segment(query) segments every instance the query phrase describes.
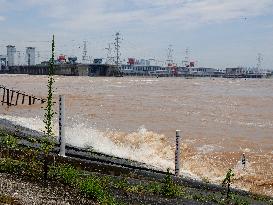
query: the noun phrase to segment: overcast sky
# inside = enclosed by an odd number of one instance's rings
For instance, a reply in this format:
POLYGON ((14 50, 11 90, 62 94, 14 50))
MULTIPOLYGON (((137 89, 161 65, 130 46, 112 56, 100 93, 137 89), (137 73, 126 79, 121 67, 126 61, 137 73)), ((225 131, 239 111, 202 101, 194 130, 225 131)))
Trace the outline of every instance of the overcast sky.
POLYGON ((80 56, 82 52, 83 40, 88 40, 88 55, 95 57, 105 57, 107 44, 113 42, 115 32, 119 31, 122 35, 121 53, 123 59, 130 57, 166 60, 168 46, 172 43, 174 51, 174 58, 179 65, 185 56, 185 49, 189 48, 191 60, 197 61, 199 66, 223 68, 234 66, 256 66, 258 53, 262 53, 264 69, 273 68, 273 0, 0 0, 0 54, 6 54, 6 44, 14 44, 18 51, 24 51, 26 46, 35 46, 41 53, 41 60, 45 59, 49 53, 50 41, 52 34, 56 34, 56 44, 57 54, 75 55, 80 56))

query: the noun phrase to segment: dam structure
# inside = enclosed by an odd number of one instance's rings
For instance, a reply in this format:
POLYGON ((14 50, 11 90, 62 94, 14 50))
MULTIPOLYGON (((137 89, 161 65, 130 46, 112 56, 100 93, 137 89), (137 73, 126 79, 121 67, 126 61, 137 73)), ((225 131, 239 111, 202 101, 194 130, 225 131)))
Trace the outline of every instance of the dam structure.
MULTIPOLYGON (((115 76, 119 74, 119 73, 115 66, 111 65, 103 64, 60 64, 58 65, 54 65, 54 74, 56 75, 71 76, 115 76)), ((10 74, 20 74, 39 75, 48 75, 49 65, 37 65, 27 66, 23 65, 25 66, 10 66, 8 70, 7 69, 5 73, 10 74)))

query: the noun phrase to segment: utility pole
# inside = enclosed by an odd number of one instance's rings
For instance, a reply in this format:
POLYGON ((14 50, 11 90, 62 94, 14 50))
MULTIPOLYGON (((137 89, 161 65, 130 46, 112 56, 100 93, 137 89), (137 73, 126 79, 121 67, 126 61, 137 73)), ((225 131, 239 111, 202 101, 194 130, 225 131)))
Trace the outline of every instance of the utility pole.
POLYGON ((112 65, 113 63, 114 65, 114 57, 112 55, 112 50, 111 43, 108 43, 108 47, 104 49, 107 50, 106 64, 112 65))
POLYGON ((120 63, 120 41, 121 39, 120 34, 118 31, 115 36, 115 43, 116 57, 116 63, 115 61, 118 70, 119 68, 120 70, 120 65, 119 67, 120 63))

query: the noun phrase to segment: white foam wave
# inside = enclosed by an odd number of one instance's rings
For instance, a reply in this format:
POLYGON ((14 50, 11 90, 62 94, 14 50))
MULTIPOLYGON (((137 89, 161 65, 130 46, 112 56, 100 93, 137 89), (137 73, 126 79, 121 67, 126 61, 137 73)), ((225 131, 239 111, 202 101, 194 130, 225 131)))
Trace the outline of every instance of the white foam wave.
MULTIPOLYGON (((75 124, 72 126, 65 127, 66 131, 67 143, 81 147, 91 147, 95 150, 103 153, 119 157, 133 160, 145 163, 153 166, 161 170, 167 170, 168 167, 174 172, 174 151, 172 146, 166 144, 166 140, 164 135, 159 135, 155 133, 147 131, 147 129, 143 126, 140 127, 137 132, 122 135, 117 132, 106 132, 106 133, 99 131, 93 127, 88 126, 84 124, 75 124)), ((0 118, 6 119, 15 124, 35 130, 42 131, 44 127, 44 123, 39 117, 31 118, 18 117, 6 115, 0 115, 0 118)), ((193 174, 184 166, 180 173, 181 175, 192 178, 199 179, 196 175, 193 174)), ((55 133, 57 133, 57 129, 55 128, 55 133)))
POLYGON ((31 118, 27 118, 16 116, 4 115, 0 115, 0 118, 8 120, 12 122, 13 124, 18 125, 34 130, 38 131, 42 131, 44 128, 44 124, 42 120, 38 117, 31 118))

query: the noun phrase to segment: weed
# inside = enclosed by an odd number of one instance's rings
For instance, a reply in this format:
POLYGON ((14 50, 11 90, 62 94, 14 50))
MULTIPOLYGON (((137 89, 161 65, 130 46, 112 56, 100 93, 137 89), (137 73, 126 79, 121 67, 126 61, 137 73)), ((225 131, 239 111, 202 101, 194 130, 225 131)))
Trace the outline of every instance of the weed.
POLYGON ((158 183, 148 183, 150 184, 146 185, 145 190, 146 188, 147 192, 149 192, 155 194, 160 194, 162 189, 162 185, 161 185, 158 183))
POLYGON ((222 186, 225 187, 227 186, 227 199, 231 198, 230 197, 230 191, 231 193, 230 188, 232 178, 234 175, 233 171, 231 170, 233 169, 229 169, 227 173, 225 178, 222 183, 222 186))
POLYGON ((90 198, 94 199, 100 202, 105 200, 106 194, 98 180, 97 180, 93 178, 89 178, 86 180, 82 180, 84 181, 80 182, 79 186, 81 193, 82 193, 86 196, 90 198))
POLYGON ((127 192, 136 193, 141 193, 145 192, 145 187, 143 185, 139 184, 140 185, 132 185, 127 187, 126 190, 127 192))
POLYGON ((174 183, 171 177, 170 171, 168 168, 167 173, 167 174, 164 180, 164 184, 161 190, 161 194, 162 194, 167 197, 181 196, 179 195, 181 195, 181 191, 178 186, 174 183))
POLYGON ((119 180, 114 180, 114 185, 113 183, 114 188, 126 190, 126 189, 129 185, 127 181, 124 179, 117 179, 119 180))
POLYGON ((49 174, 51 176, 55 178, 63 183, 67 185, 73 186, 77 185, 77 181, 79 180, 79 172, 75 168, 70 165, 66 165, 64 166, 54 167, 50 167, 49 174))
POLYGON ((49 152, 53 149, 55 145, 54 141, 53 122, 53 118, 55 113, 53 109, 54 102, 53 101, 53 88, 54 80, 53 76, 54 72, 54 55, 55 43, 54 36, 53 34, 52 45, 52 50, 50 62, 48 77, 48 83, 47 85, 48 89, 47 104, 45 110, 44 118, 43 122, 45 123, 45 130, 44 135, 45 133, 44 141, 41 147, 44 153, 44 168, 43 166, 44 172, 44 180, 47 180, 48 172, 48 156, 49 152))
POLYGON ((238 196, 234 194, 231 194, 230 198, 231 198, 234 203, 232 204, 237 205, 249 205, 250 204, 247 200, 243 199, 238 196))
POLYGON ((8 134, 5 134, 1 133, 1 135, 0 142, 1 146, 11 149, 13 149, 17 147, 18 145, 17 139, 13 136, 8 134))

